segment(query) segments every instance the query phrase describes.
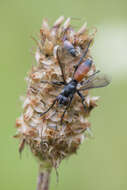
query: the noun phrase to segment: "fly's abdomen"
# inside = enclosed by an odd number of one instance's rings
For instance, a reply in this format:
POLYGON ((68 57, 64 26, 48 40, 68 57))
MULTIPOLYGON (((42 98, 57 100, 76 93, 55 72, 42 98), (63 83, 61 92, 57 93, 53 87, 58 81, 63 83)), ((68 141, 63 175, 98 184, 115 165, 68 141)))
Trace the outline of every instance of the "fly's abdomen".
POLYGON ((92 60, 88 59, 86 61, 80 64, 76 72, 75 71, 74 79, 79 82, 82 81, 82 80, 86 75, 89 71, 92 65, 92 60))

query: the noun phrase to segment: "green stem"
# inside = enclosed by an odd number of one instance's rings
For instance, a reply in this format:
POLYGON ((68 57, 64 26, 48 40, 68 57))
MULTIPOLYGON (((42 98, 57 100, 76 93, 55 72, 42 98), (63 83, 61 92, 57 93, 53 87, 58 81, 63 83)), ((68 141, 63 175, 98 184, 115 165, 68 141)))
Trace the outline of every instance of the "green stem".
POLYGON ((50 177, 51 169, 45 169, 47 170, 39 171, 37 182, 37 189, 35 190, 48 190, 49 188, 50 177))

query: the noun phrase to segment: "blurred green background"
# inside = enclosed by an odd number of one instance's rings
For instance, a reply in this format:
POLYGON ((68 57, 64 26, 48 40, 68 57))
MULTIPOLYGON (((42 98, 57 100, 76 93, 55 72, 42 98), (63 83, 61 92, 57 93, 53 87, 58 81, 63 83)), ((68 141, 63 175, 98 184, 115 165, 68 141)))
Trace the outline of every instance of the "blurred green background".
POLYGON ((101 96, 99 103, 99 107, 93 111, 91 121, 94 138, 84 142, 77 154, 73 156, 68 160, 63 161, 59 169, 60 180, 56 185, 56 176, 55 172, 52 173, 51 184, 51 189, 62 190, 68 189, 79 190, 127 190, 127 121, 126 117, 127 107, 127 102, 126 98, 127 94, 127 22, 127 0, 79 0, 49 0, 45 1, 41 0, 0 0, 0 83, 1 101, 0 106, 1 110, 0 151, 0 190, 32 190, 36 189, 36 179, 38 170, 36 161, 26 147, 20 160, 18 150, 18 141, 12 138, 16 131, 15 127, 15 119, 21 114, 21 105, 19 99, 20 95, 24 95, 26 88, 26 84, 24 78, 27 72, 35 61, 34 57, 31 54, 31 48, 35 46, 30 37, 38 32, 43 18, 48 17, 51 24, 58 16, 62 15, 74 17, 82 19, 73 21, 76 28, 79 28, 82 23, 87 21, 89 27, 96 26, 98 31, 93 49, 93 55, 98 68, 101 68, 105 73, 109 73, 112 77, 112 84, 106 88, 92 91, 91 94, 101 96))

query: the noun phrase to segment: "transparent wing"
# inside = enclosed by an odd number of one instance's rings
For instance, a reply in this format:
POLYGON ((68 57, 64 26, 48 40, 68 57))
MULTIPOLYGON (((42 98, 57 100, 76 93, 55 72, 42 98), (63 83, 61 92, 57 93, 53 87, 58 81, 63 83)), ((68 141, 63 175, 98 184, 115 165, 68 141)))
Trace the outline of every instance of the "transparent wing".
POLYGON ((90 76, 87 80, 83 82, 81 87, 79 89, 80 91, 94 88, 99 88, 107 86, 109 83, 110 85, 111 80, 107 75, 98 73, 101 71, 97 71, 97 72, 90 76))

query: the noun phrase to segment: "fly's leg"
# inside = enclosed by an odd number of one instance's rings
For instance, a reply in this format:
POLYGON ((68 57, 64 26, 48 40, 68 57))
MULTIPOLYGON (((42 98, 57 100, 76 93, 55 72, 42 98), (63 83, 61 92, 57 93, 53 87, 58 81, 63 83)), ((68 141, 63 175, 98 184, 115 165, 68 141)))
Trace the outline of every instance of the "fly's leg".
POLYGON ((56 54, 59 66, 60 67, 63 81, 64 84, 68 83, 66 81, 66 80, 63 66, 61 62, 58 54, 59 52, 59 48, 57 48, 57 50, 56 54))
POLYGON ((61 122, 60 122, 62 126, 64 116, 66 112, 69 108, 70 106, 74 95, 72 95, 69 102, 64 111, 61 117, 61 122))
POLYGON ((82 93, 77 90, 77 93, 81 99, 85 112, 86 112, 87 108, 84 102, 85 98, 82 94, 82 93))
POLYGON ((54 106, 57 100, 56 98, 51 105, 46 111, 42 113, 43 112, 36 112, 41 115, 39 116, 41 117, 45 114, 50 111, 50 108, 51 110, 54 106))
POLYGON ((88 43, 87 47, 84 52, 79 61, 76 65, 73 73, 73 77, 74 79, 74 75, 76 71, 78 68, 78 67, 82 62, 84 58, 87 54, 89 47, 92 41, 91 39, 88 43))
POLYGON ((46 83, 51 85, 55 85, 59 86, 64 85, 64 82, 60 81, 49 81, 51 82, 44 80, 42 80, 41 83, 46 83))

